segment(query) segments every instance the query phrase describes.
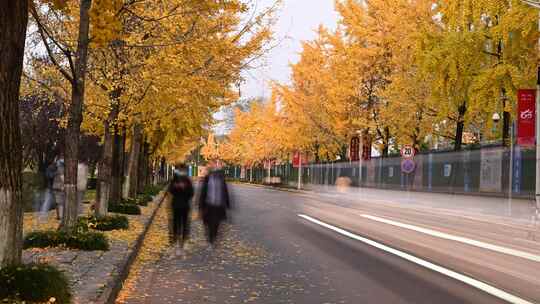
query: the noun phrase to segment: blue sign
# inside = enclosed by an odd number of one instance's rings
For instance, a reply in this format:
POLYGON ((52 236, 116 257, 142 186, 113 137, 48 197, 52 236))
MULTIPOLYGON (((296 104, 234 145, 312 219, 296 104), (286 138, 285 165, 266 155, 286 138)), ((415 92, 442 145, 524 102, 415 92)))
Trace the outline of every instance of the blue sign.
POLYGON ((470 186, 471 182, 470 171, 471 168, 470 163, 470 151, 466 151, 464 154, 463 162, 464 176, 464 191, 466 192, 470 192, 470 186))
POLYGON ((416 166, 415 162, 411 159, 404 159, 401 163, 401 169, 403 173, 409 174, 415 171, 416 166))
POLYGON ((428 156, 428 189, 431 190, 432 190, 432 186, 433 168, 433 154, 430 153, 428 156))
POLYGON ((522 153, 521 149, 518 145, 517 147, 515 147, 513 162, 513 179, 512 184, 513 192, 517 194, 521 194, 521 190, 522 168, 522 153))

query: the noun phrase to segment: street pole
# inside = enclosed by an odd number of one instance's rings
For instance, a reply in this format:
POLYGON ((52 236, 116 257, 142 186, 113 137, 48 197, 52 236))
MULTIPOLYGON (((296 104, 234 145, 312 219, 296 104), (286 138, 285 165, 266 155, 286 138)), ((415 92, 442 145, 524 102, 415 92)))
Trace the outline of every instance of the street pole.
POLYGON ((362 186, 363 164, 363 148, 364 150, 363 143, 363 134, 360 134, 360 140, 359 149, 358 154, 359 152, 359 190, 362 186))
MULTIPOLYGON (((539 115, 540 109, 540 66, 538 66, 537 75, 537 80, 536 103, 536 144, 536 176, 535 193, 536 211, 536 215, 540 217, 540 153, 540 119, 539 115)), ((540 1, 536 0, 523 0, 521 1, 535 8, 540 9, 540 1)), ((540 13, 539 11, 538 29, 540 33, 540 13)), ((540 52, 540 39, 539 37, 538 46, 540 52)))
MULTIPOLYGON (((539 148, 540 142, 540 115, 539 117, 540 109, 540 67, 538 67, 537 76, 536 104, 535 118, 536 122, 536 160, 535 158, 536 164, 536 183, 535 190, 536 212, 538 213, 540 209, 540 146, 539 148)), ((539 16, 539 27, 540 25, 540 14, 539 16)), ((539 44, 540 47, 540 41, 539 44)), ((539 30, 540 32, 540 27, 539 30)))
POLYGON ((512 214, 512 204, 513 190, 514 168, 514 140, 515 122, 512 122, 511 126, 510 127, 510 151, 509 182, 508 187, 509 191, 508 196, 508 211, 510 217, 512 214))
POLYGON ((298 181, 298 187, 297 185, 298 190, 301 190, 302 184, 302 154, 303 153, 299 152, 299 158, 298 181))

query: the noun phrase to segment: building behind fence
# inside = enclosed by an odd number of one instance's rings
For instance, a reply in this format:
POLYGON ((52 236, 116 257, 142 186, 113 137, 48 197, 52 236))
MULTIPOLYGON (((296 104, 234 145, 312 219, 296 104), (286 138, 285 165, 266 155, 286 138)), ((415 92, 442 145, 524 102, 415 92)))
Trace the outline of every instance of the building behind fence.
MULTIPOLYGON (((511 196, 534 199, 535 181, 535 150, 525 150, 517 147, 512 150, 504 147, 490 147, 477 150, 470 150, 455 152, 434 152, 416 155, 413 160, 416 166, 413 172, 408 174, 403 172, 401 166, 402 158, 398 157, 383 158, 379 157, 360 162, 348 162, 309 164, 302 167, 302 183, 304 188, 325 185, 331 186, 336 184, 336 180, 340 177, 348 177, 354 187, 368 187, 386 189, 423 191, 428 192, 475 194, 511 196)), ((297 187, 299 168, 294 168, 290 162, 274 166, 269 170, 262 167, 247 168, 237 167, 227 167, 226 172, 228 178, 257 183, 267 183, 279 181, 282 186, 297 187)))

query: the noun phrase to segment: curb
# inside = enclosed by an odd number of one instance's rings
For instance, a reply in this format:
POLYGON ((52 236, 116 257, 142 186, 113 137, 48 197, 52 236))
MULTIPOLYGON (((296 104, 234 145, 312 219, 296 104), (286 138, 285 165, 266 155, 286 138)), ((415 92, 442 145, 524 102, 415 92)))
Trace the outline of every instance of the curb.
POLYGON ((121 290, 123 286, 124 281, 126 280, 132 265, 139 252, 143 242, 149 229, 153 222, 158 210, 159 210, 166 196, 163 190, 157 197, 156 202, 159 198, 159 201, 156 207, 153 211, 142 232, 138 237, 133 248, 119 269, 117 275, 115 279, 111 285, 106 287, 99 297, 95 304, 114 304, 118 295, 121 290))
POLYGON ((278 191, 282 191, 296 193, 301 193, 306 194, 315 193, 314 191, 310 190, 301 189, 301 190, 290 188, 285 187, 273 186, 266 185, 253 183, 237 182, 231 182, 232 184, 236 184, 261 188, 270 189, 278 191))

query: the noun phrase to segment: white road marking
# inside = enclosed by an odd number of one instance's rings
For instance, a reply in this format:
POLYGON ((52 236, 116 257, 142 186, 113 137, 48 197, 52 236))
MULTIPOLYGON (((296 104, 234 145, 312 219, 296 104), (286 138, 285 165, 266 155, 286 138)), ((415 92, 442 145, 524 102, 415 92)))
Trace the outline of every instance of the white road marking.
POLYGON ((426 234, 432 236, 444 239, 455 241, 489 250, 522 258, 530 260, 536 262, 540 262, 540 256, 530 253, 518 250, 500 246, 484 242, 453 235, 446 233, 426 228, 416 226, 374 216, 370 215, 362 214, 361 216, 368 219, 379 222, 407 229, 426 234))
POLYGON ((495 287, 475 279, 456 272, 438 265, 393 248, 355 234, 340 228, 331 225, 306 215, 302 214, 298 214, 299 217, 326 228, 348 237, 352 239, 357 240, 374 247, 397 256, 414 263, 469 285, 510 303, 515 304, 533 304, 533 303, 508 293, 495 287))

